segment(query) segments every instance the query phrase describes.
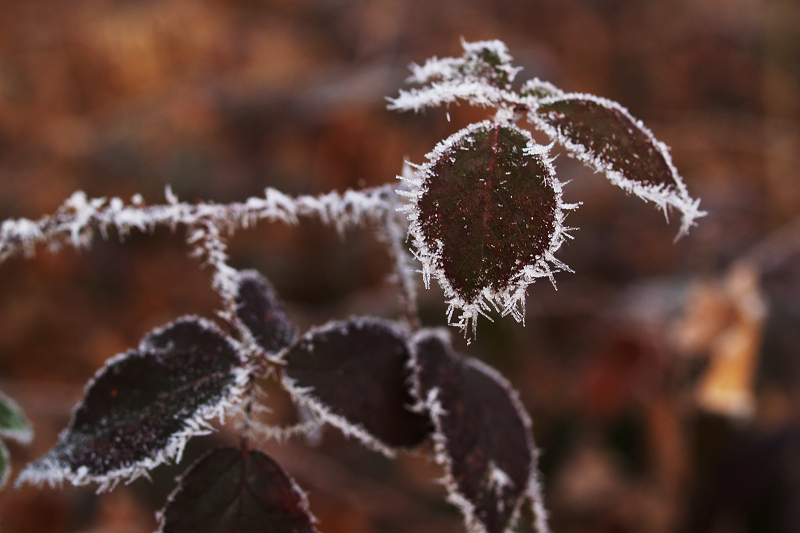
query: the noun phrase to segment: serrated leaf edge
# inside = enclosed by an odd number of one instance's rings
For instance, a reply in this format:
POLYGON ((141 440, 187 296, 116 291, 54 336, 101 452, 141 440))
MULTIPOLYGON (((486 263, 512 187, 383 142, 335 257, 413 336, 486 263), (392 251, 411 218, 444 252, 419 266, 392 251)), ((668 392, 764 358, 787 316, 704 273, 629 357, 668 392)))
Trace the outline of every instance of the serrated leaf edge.
MULTIPOLYGON (((390 458, 396 457, 398 452, 408 449, 391 446, 372 434, 360 424, 349 421, 344 417, 335 413, 320 399, 313 394, 313 387, 301 387, 283 372, 281 379, 285 388, 296 402, 305 406, 324 422, 328 423, 337 428, 348 437, 354 437, 371 450, 381 453, 390 458)), ((399 324, 375 317, 352 317, 348 320, 332 321, 320 326, 313 328, 296 341, 295 345, 310 341, 316 335, 340 330, 350 324, 378 324, 391 330, 402 339, 408 338, 408 332, 399 324)), ((291 350, 291 346, 287 351, 291 350)))
POLYGON ((475 507, 459 490, 452 473, 452 461, 447 452, 447 441, 442 429, 442 418, 447 412, 438 400, 438 389, 434 388, 423 396, 419 379, 419 366, 416 347, 423 338, 437 337, 447 348, 449 355, 484 374, 496 382, 508 393, 510 400, 522 422, 525 430, 528 447, 531 451, 531 469, 528 475, 527 484, 520 496, 511 515, 506 531, 511 531, 518 522, 521 508, 528 496, 532 500, 538 533, 549 533, 538 466, 539 451, 534 442, 532 430, 532 422, 521 401, 518 393, 504 377, 493 368, 476 359, 459 354, 452 347, 449 332, 441 328, 420 330, 411 337, 409 341, 411 380, 411 395, 419 402, 413 407, 415 411, 428 413, 434 425, 433 439, 436 463, 445 468, 445 475, 439 481, 447 490, 447 501, 458 507, 465 519, 465 524, 469 533, 487 533, 486 529, 475 513, 475 507))
POLYGON ((598 96, 580 93, 563 93, 539 99, 532 99, 528 120, 552 139, 566 148, 570 155, 582 162, 597 172, 603 172, 613 184, 647 201, 654 202, 667 216, 670 205, 682 212, 682 220, 677 239, 686 234, 690 228, 696 224, 696 219, 706 216, 706 212, 699 209, 700 200, 691 198, 685 185, 672 161, 669 149, 664 143, 655 138, 652 132, 642 122, 631 115, 629 111, 618 103, 598 96), (617 111, 639 128, 664 159, 670 171, 674 184, 674 190, 671 190, 670 184, 650 185, 626 178, 622 173, 609 167, 584 146, 573 142, 557 128, 548 123, 537 114, 537 110, 540 106, 573 99, 587 100, 617 111))
MULTIPOLYGON (((15 481, 16 488, 28 482, 40 487, 46 483, 52 487, 61 486, 65 480, 76 486, 98 483, 97 493, 113 489, 121 480, 127 484, 142 476, 147 477, 148 471, 163 464, 180 462, 186 443, 193 437, 211 434, 213 428, 208 422, 216 418, 223 422, 226 414, 230 414, 239 406, 252 370, 242 360, 242 364, 233 370, 234 379, 228 391, 227 397, 212 405, 200 406, 193 415, 184 421, 184 429, 173 434, 165 446, 153 456, 126 467, 115 469, 103 475, 92 475, 85 466, 74 470, 50 457, 49 453, 26 466, 15 481)), ((201 317, 189 315, 151 331, 140 344, 140 349, 147 348, 147 338, 160 333, 181 321, 191 319, 220 334, 232 345, 232 349, 239 354, 238 343, 220 330, 216 324, 201 317)), ((124 352, 108 359, 103 367, 97 371, 84 388, 84 397, 104 371, 111 365, 130 356, 130 352, 124 352)), ((57 442, 61 442, 68 434, 77 413, 83 402, 82 399, 73 409, 70 423, 59 435, 57 442)))
POLYGON ((448 305, 447 315, 449 324, 459 327, 466 334, 472 329, 473 335, 478 316, 485 315, 493 308, 503 316, 510 315, 519 322, 524 322, 526 288, 539 278, 548 277, 554 285, 554 272, 572 271, 554 255, 567 238, 571 237, 568 232, 572 230, 564 225, 566 212, 575 208, 576 204, 568 204, 563 201, 562 194, 563 184, 556 178, 549 152, 550 147, 536 144, 529 131, 507 123, 499 124, 489 119, 468 126, 441 141, 426 157, 429 161, 417 167, 417 179, 411 180, 401 177, 408 185, 408 190, 397 190, 398 194, 408 198, 410 202, 401 208, 407 215, 409 222, 409 231, 415 251, 414 256, 421 262, 423 281, 426 288, 430 289, 430 277, 435 277, 442 288, 448 305), (518 271, 505 291, 498 292, 486 287, 474 301, 469 302, 460 297, 438 264, 442 255, 443 243, 438 240, 436 250, 427 244, 419 218, 418 202, 427 190, 426 182, 432 175, 433 166, 449 150, 453 148, 466 137, 482 129, 499 126, 513 128, 527 138, 528 143, 526 151, 529 155, 540 156, 549 173, 546 184, 553 189, 556 201, 554 230, 550 238, 548 247, 533 265, 527 265, 518 271), (453 315, 457 309, 460 313, 453 321, 453 315))

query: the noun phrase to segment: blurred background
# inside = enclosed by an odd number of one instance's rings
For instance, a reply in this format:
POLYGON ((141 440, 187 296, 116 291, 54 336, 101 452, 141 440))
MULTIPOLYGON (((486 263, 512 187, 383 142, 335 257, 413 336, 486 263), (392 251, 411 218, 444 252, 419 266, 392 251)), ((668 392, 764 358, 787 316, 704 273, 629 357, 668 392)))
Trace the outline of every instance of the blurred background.
MULTIPOLYGON (((578 229, 557 256, 574 270, 530 287, 525 327, 509 318, 479 321, 477 340, 468 346, 453 330, 456 349, 496 367, 516 386, 533 420, 553 529, 558 532, 800 532, 800 136, 800 3, 795 0, 440 0, 73 0, 4 0, 0 12, 0 219, 51 214, 76 189, 93 197, 142 195, 146 203, 162 203, 167 184, 184 201, 236 202, 274 187, 294 195, 392 183, 405 160, 420 163, 435 143, 469 123, 486 118, 486 112, 457 106, 416 115, 388 112, 385 99, 404 87, 408 64, 461 53, 460 40, 503 39, 521 71, 518 82, 537 76, 567 91, 592 93, 618 101, 670 147, 675 164, 708 216, 676 243, 677 223, 562 154, 555 163, 568 202, 584 202, 567 220, 578 229)), ((36 438, 29 448, 9 443, 16 472, 52 447, 85 383, 109 357, 135 346, 149 330, 187 313, 212 317, 220 302, 209 288, 209 272, 191 258, 181 229, 97 241, 90 250, 39 251, 34 259, 14 258, 0 266, 0 389, 18 400, 35 424, 36 438)), ((306 489, 321 532, 463 532, 459 512, 444 503, 438 468, 419 456, 404 456, 390 462, 329 428, 315 447, 299 440, 263 445, 306 489)), ((388 255, 369 227, 338 236, 334 230, 310 220, 294 227, 264 224, 236 234, 229 245, 234 267, 258 269, 272 280, 301 329, 351 315, 401 316, 388 255)), ((0 493, 0 531, 17 532, 149 532, 182 467, 160 467, 152 477, 98 496, 91 488, 6 489, 0 493)), ((441 294, 436 286, 420 294, 421 315, 426 326, 446 323, 441 294)), ((190 443, 184 463, 234 435, 223 432, 190 443)), ((285 398, 274 392, 275 416, 284 416, 285 398)))

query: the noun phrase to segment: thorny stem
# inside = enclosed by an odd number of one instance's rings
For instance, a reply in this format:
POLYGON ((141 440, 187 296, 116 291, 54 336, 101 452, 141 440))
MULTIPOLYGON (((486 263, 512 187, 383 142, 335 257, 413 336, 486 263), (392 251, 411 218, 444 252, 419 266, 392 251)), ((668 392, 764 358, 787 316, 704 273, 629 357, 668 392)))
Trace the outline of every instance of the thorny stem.
POLYGON ((142 204, 140 198, 131 205, 126 205, 118 198, 111 199, 99 198, 89 199, 81 190, 72 195, 57 212, 34 221, 28 219, 6 220, 0 226, 0 263, 13 256, 23 254, 32 255, 37 244, 48 244, 52 250, 67 245, 86 248, 98 233, 106 239, 110 228, 116 229, 122 239, 135 230, 146 232, 161 226, 168 226, 174 230, 178 225, 197 227, 200 221, 233 234, 237 229, 246 228, 261 220, 280 221, 289 224, 296 224, 300 217, 316 217, 324 223, 334 225, 339 231, 362 224, 367 220, 378 220, 395 207, 394 183, 383 186, 356 191, 349 190, 342 194, 334 192, 318 196, 307 195, 291 197, 271 188, 267 189, 264 197, 253 197, 244 202, 225 204, 202 203, 190 204, 177 201, 171 190, 167 189, 167 204, 148 206, 142 204))

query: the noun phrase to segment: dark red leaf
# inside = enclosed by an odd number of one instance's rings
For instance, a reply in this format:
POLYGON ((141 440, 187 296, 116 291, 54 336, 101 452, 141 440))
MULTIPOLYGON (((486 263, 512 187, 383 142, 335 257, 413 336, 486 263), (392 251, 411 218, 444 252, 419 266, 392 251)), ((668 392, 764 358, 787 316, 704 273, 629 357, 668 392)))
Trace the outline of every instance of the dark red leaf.
POLYGON ((132 478, 166 461, 180 456, 185 443, 192 435, 207 432, 202 427, 205 419, 217 414, 240 385, 241 361, 233 344, 216 326, 199 318, 187 317, 149 335, 138 348, 111 359, 87 386, 85 398, 76 408, 70 425, 60 436, 57 444, 44 456, 27 467, 20 477, 20 481, 43 482, 57 482, 66 479, 78 485, 95 481, 107 486, 122 478, 132 478))
POLYGON ((230 447, 215 449, 194 464, 184 475, 160 516, 161 526, 160 533, 315 533, 305 498, 293 481, 269 456, 257 450, 245 451, 230 447))
POLYGON ((238 276, 238 288, 235 298, 237 309, 237 316, 250 331, 255 339, 263 349, 269 353, 275 353, 290 345, 295 339, 297 333, 296 328, 285 314, 283 306, 270 283, 261 274, 254 270, 240 272, 238 276))
POLYGON ((512 288, 521 283, 525 267, 537 268, 560 242, 555 237, 560 228, 560 187, 554 177, 553 169, 540 146, 537 152, 529 133, 508 124, 498 124, 486 121, 461 131, 434 152, 431 162, 425 166, 425 177, 417 203, 417 223, 411 228, 416 234, 421 258, 432 263, 431 270, 437 272, 448 295, 454 294, 467 306, 479 302, 489 289, 493 294, 513 292, 512 288))
POLYGON ((502 533, 508 529, 533 481, 536 453, 530 431, 530 422, 509 384, 494 371, 474 360, 454 354, 443 333, 422 331, 412 339, 415 397, 426 404, 436 429, 438 460, 446 465, 448 472, 450 497, 464 512, 470 531, 502 533))
POLYGON ((409 407, 414 403, 407 389, 408 371, 406 367, 409 357, 404 334, 387 322, 371 318, 361 318, 331 324, 311 331, 286 353, 285 377, 290 390, 322 414, 323 418, 345 431, 382 450, 391 453, 391 448, 409 448, 417 445, 425 439, 431 428, 427 417, 411 411, 409 407))

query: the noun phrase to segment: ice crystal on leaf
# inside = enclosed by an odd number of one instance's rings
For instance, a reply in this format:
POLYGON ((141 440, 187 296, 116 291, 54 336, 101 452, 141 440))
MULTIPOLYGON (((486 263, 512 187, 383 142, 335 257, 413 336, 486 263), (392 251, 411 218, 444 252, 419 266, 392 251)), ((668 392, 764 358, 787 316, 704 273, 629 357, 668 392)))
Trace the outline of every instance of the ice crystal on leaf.
POLYGON ((455 322, 466 329, 486 308, 488 301, 503 313, 522 320, 525 288, 538 277, 547 276, 564 267, 553 255, 565 239, 564 211, 571 207, 564 204, 561 197, 561 183, 556 179, 548 154, 548 148, 535 143, 528 132, 513 125, 484 121, 458 132, 437 146, 428 156, 429 162, 419 169, 420 181, 410 194, 415 204, 409 209, 410 229, 426 281, 433 274, 442 286, 452 311, 459 308, 462 314, 455 322))
POLYGON ((297 335, 296 327, 286 316, 281 302, 270 283, 258 272, 254 270, 249 270, 237 273, 235 295, 236 313, 239 319, 247 328, 253 336, 255 341, 268 353, 277 353, 291 344, 297 335))

